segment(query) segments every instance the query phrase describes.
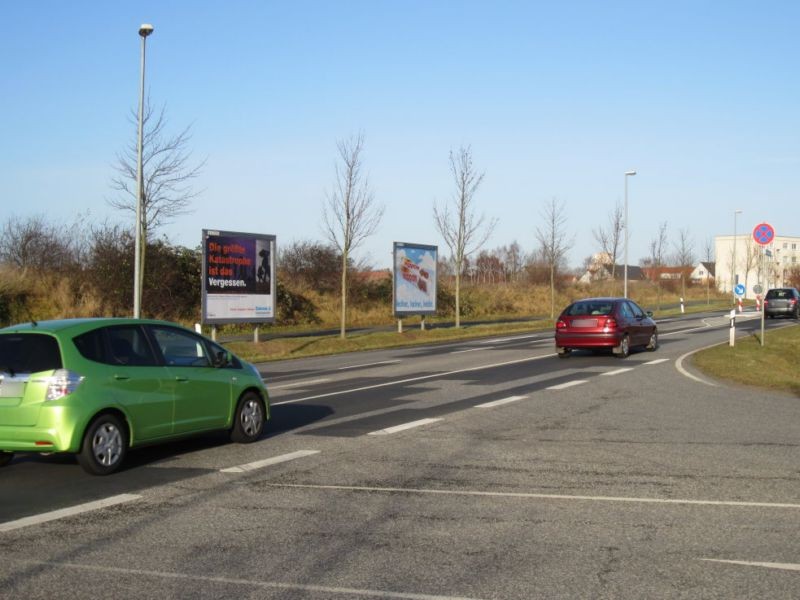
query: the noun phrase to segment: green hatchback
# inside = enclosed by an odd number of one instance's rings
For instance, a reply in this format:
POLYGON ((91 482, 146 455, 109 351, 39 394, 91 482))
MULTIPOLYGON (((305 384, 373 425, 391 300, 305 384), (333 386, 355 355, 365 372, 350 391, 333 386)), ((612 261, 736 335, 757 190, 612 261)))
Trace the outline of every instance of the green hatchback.
POLYGON ((15 325, 0 330, 0 466, 10 463, 14 452, 74 452, 83 468, 91 474, 106 475, 119 468, 129 448, 215 430, 228 430, 233 441, 245 444, 259 439, 269 416, 269 396, 257 369, 210 340, 178 325, 158 320, 130 319, 72 319, 15 325))

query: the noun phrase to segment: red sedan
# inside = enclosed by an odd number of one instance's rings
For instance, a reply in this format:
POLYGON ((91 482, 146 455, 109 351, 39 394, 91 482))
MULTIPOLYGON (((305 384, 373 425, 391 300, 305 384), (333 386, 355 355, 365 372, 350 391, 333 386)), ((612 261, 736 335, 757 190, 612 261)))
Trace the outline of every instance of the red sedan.
POLYGON ((634 302, 625 298, 588 298, 574 302, 565 308, 556 322, 555 343, 559 357, 564 358, 568 357, 573 349, 611 349, 615 355, 621 358, 627 357, 632 347, 641 346, 650 351, 656 350, 658 343, 657 327, 651 313, 643 310, 634 302))

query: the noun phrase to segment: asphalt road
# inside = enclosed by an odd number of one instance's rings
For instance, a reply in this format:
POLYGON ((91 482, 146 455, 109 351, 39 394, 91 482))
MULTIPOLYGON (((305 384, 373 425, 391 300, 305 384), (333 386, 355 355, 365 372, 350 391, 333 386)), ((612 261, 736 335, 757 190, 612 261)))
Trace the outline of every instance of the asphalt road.
MULTIPOLYGON (((320 600, 350 598, 451 600, 459 598, 798 598, 800 592, 800 404, 795 397, 712 382, 692 369, 687 353, 728 339, 728 320, 718 313, 660 321, 661 347, 655 352, 637 351, 625 360, 577 352, 565 361, 554 356, 550 334, 535 334, 263 364, 274 411, 266 435, 257 443, 239 447, 218 434, 130 453, 127 469, 106 479, 86 476, 70 456, 22 457, 0 471, 0 598, 268 598, 320 600)), ((759 320, 739 319, 740 336, 759 327, 759 320)), ((770 328, 795 324, 782 320, 767 323, 770 328)))

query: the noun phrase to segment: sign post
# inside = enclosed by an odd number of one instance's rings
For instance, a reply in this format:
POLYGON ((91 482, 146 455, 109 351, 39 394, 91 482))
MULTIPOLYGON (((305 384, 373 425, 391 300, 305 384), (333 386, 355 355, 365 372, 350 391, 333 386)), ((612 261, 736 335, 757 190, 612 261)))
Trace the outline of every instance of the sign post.
MULTIPOLYGON (((766 247, 774 241, 775 235, 775 229, 769 224, 764 222, 756 226, 753 231, 753 238, 756 243, 763 247, 763 251, 761 257, 761 273, 766 283, 765 259, 769 251, 766 247)), ((765 344, 765 311, 761 310, 761 331, 760 344, 763 348, 765 344)), ((761 290, 756 293, 760 294, 761 290)))

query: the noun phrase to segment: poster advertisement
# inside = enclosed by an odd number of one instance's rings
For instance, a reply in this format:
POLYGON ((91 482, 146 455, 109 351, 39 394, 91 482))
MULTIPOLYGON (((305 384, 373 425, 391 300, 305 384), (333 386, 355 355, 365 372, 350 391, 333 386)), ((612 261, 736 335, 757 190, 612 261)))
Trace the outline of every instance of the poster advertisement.
POLYGON ((268 323, 274 321, 275 303, 275 249, 276 239, 273 235, 218 231, 203 229, 202 320, 202 324, 218 324, 244 322, 251 323, 268 323))
POLYGON ((435 314, 436 310, 437 286, 437 270, 438 248, 434 246, 406 243, 394 242, 394 312, 396 316, 409 315, 420 315, 435 314))

